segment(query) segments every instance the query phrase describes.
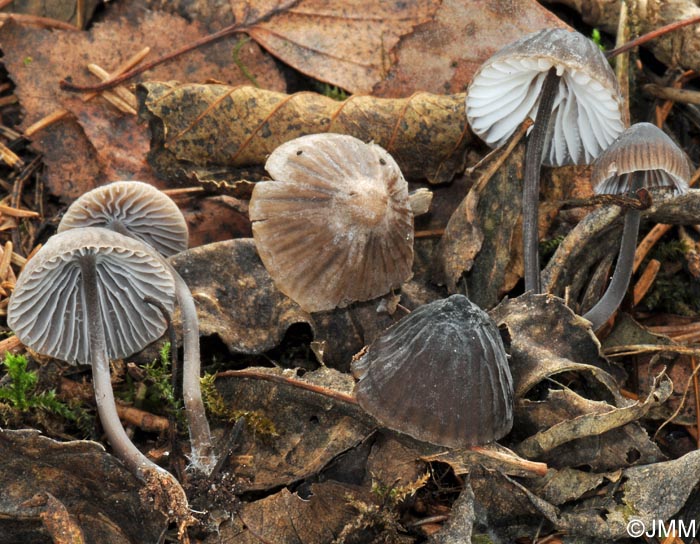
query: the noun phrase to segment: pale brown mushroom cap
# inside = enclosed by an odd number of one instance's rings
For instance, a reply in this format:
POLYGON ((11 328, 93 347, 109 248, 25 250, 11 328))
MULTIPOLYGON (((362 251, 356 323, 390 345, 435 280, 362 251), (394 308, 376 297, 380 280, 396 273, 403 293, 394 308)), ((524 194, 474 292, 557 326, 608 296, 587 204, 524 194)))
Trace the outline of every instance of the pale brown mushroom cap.
POLYGON ((269 157, 265 167, 275 181, 256 183, 249 209, 255 242, 262 261, 279 289, 308 311, 322 311, 345 306, 355 301, 369 300, 385 294, 410 279, 413 257, 413 215, 409 204, 407 185, 396 162, 385 150, 375 144, 366 144, 351 136, 336 134, 319 134, 300 137, 281 145, 269 157))
POLYGON ((631 190, 631 175, 636 172, 644 172, 643 183, 645 188, 670 187, 675 195, 687 192, 690 169, 687 157, 668 135, 651 123, 637 123, 626 130, 603 152, 593 164, 591 174, 591 181, 596 194, 625 194, 631 190))
POLYGON ((544 164, 559 166, 566 164, 589 164, 626 128, 622 110, 623 101, 619 87, 609 63, 596 44, 579 33, 560 29, 545 29, 526 36, 508 45, 496 53, 481 66, 470 83, 466 100, 467 117, 472 130, 491 147, 501 147, 527 117, 535 119, 542 85, 549 70, 554 66, 560 79, 554 103, 543 159, 544 164))
POLYGON ((58 228, 59 233, 70 229, 86 227, 103 227, 120 232, 121 226, 133 236, 156 249, 161 255, 168 257, 187 249, 188 245, 188 230, 186 222, 179 208, 168 196, 149 184, 138 181, 118 181, 96 188, 84 194, 71 204, 62 218, 58 228))
POLYGON ((137 240, 103 228, 87 227, 82 229, 73 229, 54 236, 27 262, 18 279, 8 306, 8 325, 25 345, 38 352, 71 363, 90 364, 90 350, 84 305, 79 258, 95 255, 101 309, 107 340, 107 354, 110 359, 122 358, 138 351, 162 336, 166 328, 166 322, 160 311, 144 301, 144 297, 151 296, 162 302, 170 313, 174 310, 174 280, 150 247, 137 240))
POLYGON ((360 406, 373 416, 385 427, 436 445, 462 448, 497 441, 511 430, 513 419, 513 384, 504 346, 496 325, 485 312, 462 295, 454 295, 420 307, 387 330, 352 365, 352 373, 359 379, 354 391, 360 406))

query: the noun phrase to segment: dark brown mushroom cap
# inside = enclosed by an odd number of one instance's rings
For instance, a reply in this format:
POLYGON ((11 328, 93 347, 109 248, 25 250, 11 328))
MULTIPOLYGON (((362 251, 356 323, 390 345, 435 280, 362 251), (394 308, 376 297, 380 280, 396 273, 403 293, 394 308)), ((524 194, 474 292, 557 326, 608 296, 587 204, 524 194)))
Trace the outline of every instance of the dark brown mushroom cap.
POLYGON ((513 383, 504 347, 497 327, 485 312, 462 295, 455 295, 420 307, 386 331, 352 366, 353 374, 359 378, 355 391, 359 405, 386 427, 432 444, 459 448, 488 443, 499 439, 511 430, 513 419, 513 383))
POLYGON ((496 53, 481 66, 470 83, 466 100, 467 117, 473 131, 493 148, 502 145, 528 116, 534 120, 539 102, 540 90, 548 71, 554 66, 561 77, 553 108, 548 141, 545 146, 543 162, 550 165, 578 164, 591 163, 625 128, 622 110, 623 101, 618 84, 609 63, 596 44, 579 33, 560 29, 545 29, 526 36, 508 45, 496 53))
POLYGON ((35 351, 72 363, 90 364, 87 324, 83 308, 85 301, 81 285, 80 259, 90 255, 95 257, 102 316, 106 331, 108 358, 113 359, 122 358, 138 351, 161 336, 166 328, 166 322, 158 309, 144 301, 144 297, 151 296, 162 302, 171 313, 174 307, 174 285, 172 277, 150 247, 135 239, 127 237, 103 228, 87 227, 67 231, 52 237, 25 266, 18 279, 8 307, 8 324, 22 342, 35 351))
POLYGON ((625 194, 630 191, 632 174, 636 172, 644 172, 643 185, 647 188, 670 187, 676 195, 687 192, 690 175, 689 163, 685 154, 668 135, 651 123, 638 123, 627 129, 601 154, 593 164, 591 174, 591 181, 596 194, 625 194))
POLYGON ((188 229, 185 219, 176 204, 166 195, 151 185, 138 181, 117 181, 89 191, 73 202, 64 215, 58 227, 59 233, 69 229, 87 227, 104 227, 123 233, 121 229, 125 229, 133 236, 153 247, 163 256, 168 257, 187 249, 188 243, 188 229))
POLYGON ((410 277, 413 258, 413 217, 408 198, 407 184, 393 158, 381 147, 342 134, 319 134, 300 137, 279 146, 270 156, 265 167, 275 181, 256 183, 249 209, 255 242, 262 261, 279 289, 308 311, 321 311, 346 306, 352 302, 373 299, 398 287, 410 277))

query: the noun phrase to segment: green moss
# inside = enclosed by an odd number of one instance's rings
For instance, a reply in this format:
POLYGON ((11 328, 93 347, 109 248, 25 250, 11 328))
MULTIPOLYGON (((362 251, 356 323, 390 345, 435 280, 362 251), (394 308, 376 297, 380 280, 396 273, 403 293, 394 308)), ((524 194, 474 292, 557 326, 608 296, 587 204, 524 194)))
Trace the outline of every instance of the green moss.
POLYGON ((2 363, 9 379, 9 383, 0 388, 0 401, 3 405, 0 415, 7 425, 8 420, 17 415, 38 411, 45 411, 72 421, 78 421, 79 415, 75 408, 70 407, 59 399, 58 399, 54 390, 44 391, 38 391, 38 376, 36 372, 28 370, 28 363, 25 356, 8 353, 2 363))

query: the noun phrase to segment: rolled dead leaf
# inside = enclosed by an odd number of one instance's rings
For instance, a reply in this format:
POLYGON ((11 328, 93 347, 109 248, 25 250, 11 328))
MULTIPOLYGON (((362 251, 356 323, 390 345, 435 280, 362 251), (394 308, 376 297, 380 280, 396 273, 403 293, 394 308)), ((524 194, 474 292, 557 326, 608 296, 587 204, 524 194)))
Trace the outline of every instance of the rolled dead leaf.
POLYGON ((449 181, 464 168, 467 148, 472 138, 468 129, 464 107, 464 94, 444 95, 421 93, 402 99, 384 99, 368 96, 353 96, 342 102, 312 92, 303 92, 290 95, 246 86, 204 85, 151 82, 140 85, 137 91, 141 115, 149 121, 153 135, 149 160, 161 175, 197 176, 198 170, 215 167, 234 169, 253 165, 262 165, 270 153, 281 144, 303 135, 328 132, 348 134, 367 142, 372 141, 387 150, 395 159, 407 179, 427 179, 431 184, 449 181))

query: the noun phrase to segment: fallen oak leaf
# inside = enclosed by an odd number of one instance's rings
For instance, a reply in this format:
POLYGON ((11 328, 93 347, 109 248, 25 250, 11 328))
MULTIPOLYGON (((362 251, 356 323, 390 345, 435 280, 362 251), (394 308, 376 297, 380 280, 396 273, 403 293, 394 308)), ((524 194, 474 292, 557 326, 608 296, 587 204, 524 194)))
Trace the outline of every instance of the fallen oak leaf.
POLYGON ((373 141, 384 148, 393 156, 407 179, 428 179, 432 184, 448 181, 464 167, 467 148, 473 139, 467 125, 463 94, 445 96, 419 92, 406 99, 384 99, 368 96, 354 96, 340 103, 320 94, 305 92, 289 95, 248 86, 202 85, 151 82, 139 85, 137 89, 141 115, 149 121, 152 137, 149 159, 153 167, 164 177, 196 176, 199 169, 210 170, 213 165, 235 168, 252 165, 262 165, 273 150, 284 142, 306 134, 329 132, 348 134, 365 141, 373 141))
MULTIPOLYGON (((302 0, 272 18, 266 19, 244 30, 270 53, 301 72, 322 81, 337 85, 353 93, 370 93, 373 87, 385 78, 395 60, 394 49, 401 37, 410 33, 416 26, 430 21, 441 2, 437 0, 418 0, 379 2, 372 0, 345 0, 333 2, 326 0, 302 0)), ((235 5, 234 10, 241 10, 239 17, 250 9, 250 3, 246 2, 235 5)), ((256 10, 265 11, 259 9, 260 1, 255 1, 256 10)))

